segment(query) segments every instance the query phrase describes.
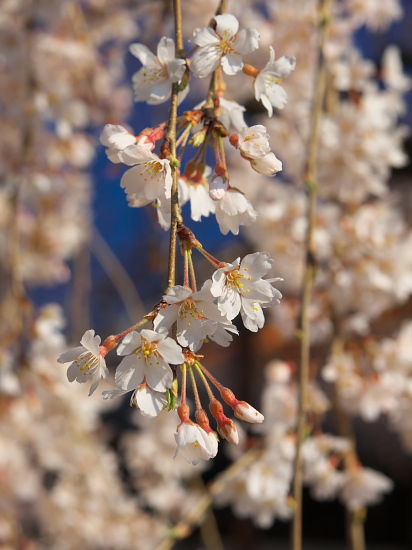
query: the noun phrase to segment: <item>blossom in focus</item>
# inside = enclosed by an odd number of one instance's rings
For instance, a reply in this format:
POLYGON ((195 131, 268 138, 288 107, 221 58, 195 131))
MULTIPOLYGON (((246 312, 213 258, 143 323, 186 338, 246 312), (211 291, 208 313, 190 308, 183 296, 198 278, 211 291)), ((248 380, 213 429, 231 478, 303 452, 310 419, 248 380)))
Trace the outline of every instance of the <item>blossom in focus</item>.
POLYGON ((216 203, 216 207, 215 214, 221 233, 225 235, 230 231, 236 235, 239 233, 239 225, 250 226, 257 218, 257 214, 250 202, 237 188, 230 187, 229 183, 219 176, 213 178, 209 185, 209 195, 216 203))
POLYGON ((211 168, 206 165, 200 165, 201 172, 200 174, 199 165, 196 165, 195 169, 189 171, 187 166, 185 172, 185 173, 179 177, 179 203, 183 205, 190 201, 191 211, 191 218, 195 221, 201 221, 202 216, 206 217, 215 212, 215 205, 208 193, 207 177, 211 174, 211 168))
POLYGON ((253 159, 250 163, 251 167, 257 172, 264 175, 272 177, 278 172, 282 170, 282 162, 277 158, 273 152, 271 152, 258 159, 253 159))
POLYGON ((259 312, 255 305, 267 307, 273 305, 278 304, 282 295, 270 283, 281 279, 265 280, 261 278, 272 268, 273 261, 267 252, 258 252, 245 256, 241 262, 239 257, 233 264, 227 264, 212 275, 213 283, 211 289, 212 294, 218 298, 218 307, 231 321, 241 312, 246 327, 253 331, 258 331, 262 319, 264 323, 263 313, 262 318, 255 312, 259 312))
POLYGON ((72 362, 68 368, 67 373, 68 380, 72 382, 75 380, 80 383, 87 382, 92 376, 92 383, 89 392, 89 396, 93 393, 97 387, 102 377, 107 381, 108 373, 108 369, 100 346, 101 338, 95 334, 94 330, 90 329, 83 336, 80 342, 81 346, 69 350, 60 355, 57 361, 62 364, 72 362))
MULTIPOLYGON (((135 101, 140 102, 146 102, 152 105, 157 105, 163 103, 170 97, 171 93, 172 83, 180 81, 184 74, 186 66, 186 61, 175 57, 175 45, 173 39, 163 37, 160 41, 157 48, 157 57, 145 45, 136 43, 131 45, 129 49, 132 54, 139 59, 143 66, 138 72, 133 75, 133 86, 135 94, 135 101)), ((188 87, 185 88, 184 94, 180 94, 179 101, 183 100, 188 91, 188 87)))
POLYGON ((185 361, 180 346, 172 339, 167 337, 167 331, 161 331, 157 332, 145 329, 139 333, 134 331, 126 335, 118 348, 118 355, 125 356, 117 368, 115 376, 115 383, 120 389, 128 391, 136 389, 145 380, 148 387, 157 392, 164 392, 172 386, 173 374, 169 364, 181 364, 185 361))
POLYGON ((177 446, 174 458, 180 452, 187 462, 197 465, 200 460, 208 460, 216 455, 217 447, 212 441, 208 433, 199 426, 191 421, 189 420, 183 422, 177 427, 177 431, 175 434, 175 438, 177 446))
POLYGON ((169 159, 162 159, 145 147, 138 145, 131 145, 119 153, 119 157, 125 164, 134 166, 123 174, 121 181, 121 187, 125 189, 129 206, 134 207, 139 207, 144 206, 163 196, 170 199, 170 192, 172 183, 172 179, 170 163, 169 159))
POLYGON ((100 136, 100 142, 107 147, 106 154, 110 161, 114 163, 120 163, 121 161, 118 155, 120 151, 124 149, 128 146, 136 143, 136 137, 125 129, 122 125, 118 125, 106 124, 100 136))
POLYGON ((266 127, 262 125, 256 125, 243 129, 238 135, 238 147, 240 150, 241 154, 250 159, 260 159, 269 153, 271 149, 269 142, 270 137, 266 130, 266 127))
POLYGON ((281 80, 286 77, 294 70, 296 63, 295 57, 291 56, 283 56, 275 61, 275 53, 273 47, 270 46, 270 58, 264 69, 260 71, 255 79, 254 84, 255 96, 257 101, 261 101, 264 106, 267 109, 269 117, 273 115, 273 106, 281 110, 287 102, 287 93, 280 85, 281 80))
POLYGON ((239 72, 243 66, 242 56, 250 53, 258 48, 259 44, 260 34, 256 29, 250 28, 244 29, 238 33, 239 23, 235 16, 229 14, 215 15, 216 29, 214 30, 210 27, 206 27, 195 30, 193 41, 199 48, 192 57, 190 67, 195 77, 202 78, 208 76, 221 64, 224 72, 229 75, 233 75, 239 72))
POLYGON ((154 322, 155 331, 163 327, 168 329, 172 326, 174 322, 177 322, 177 341, 183 346, 195 350, 199 349, 202 342, 207 336, 217 331, 219 327, 229 330, 233 327, 227 319, 213 302, 214 298, 210 291, 212 281, 207 280, 202 287, 200 291, 193 293, 189 289, 178 285, 171 288, 170 293, 162 297, 169 305, 158 312, 154 322))
MULTIPOLYGON (((129 402, 131 406, 135 405, 142 415, 151 418, 156 417, 164 408, 167 404, 168 401, 166 392, 160 392, 152 390, 147 384, 146 382, 142 382, 133 392, 129 402)), ((112 390, 103 392, 103 399, 111 399, 122 396, 131 390, 124 390, 117 388, 112 390)))

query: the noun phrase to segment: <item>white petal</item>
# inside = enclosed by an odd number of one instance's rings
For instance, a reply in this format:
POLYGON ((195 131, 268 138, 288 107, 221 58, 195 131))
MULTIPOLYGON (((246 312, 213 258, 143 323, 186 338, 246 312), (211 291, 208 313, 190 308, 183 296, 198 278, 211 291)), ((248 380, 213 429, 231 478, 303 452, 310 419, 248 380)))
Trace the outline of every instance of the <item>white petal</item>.
POLYGON ((157 47, 157 56, 161 64, 165 65, 173 59, 175 58, 175 44, 173 39, 169 38, 163 37, 160 41, 157 47))
POLYGON ((216 26, 216 32, 218 35, 226 40, 235 36, 238 31, 239 23, 236 17, 230 14, 224 14, 215 16, 216 26))
POLYGON ((158 343, 158 348, 159 352, 166 361, 171 364, 175 365, 184 364, 185 359, 180 346, 171 338, 166 338, 165 340, 158 343))
POLYGON ((135 354, 125 356, 117 368, 115 376, 115 383, 120 389, 127 390, 132 390, 139 386, 143 380, 145 372, 144 373, 145 363, 143 359, 135 354))
POLYGON ((191 60, 190 68, 193 73, 195 77, 202 78, 206 77, 210 74, 219 66, 221 57, 220 52, 215 45, 209 45, 211 46, 206 46, 196 51, 191 60))
POLYGON ((260 33, 256 29, 252 28, 246 28, 241 31, 234 40, 232 45, 234 49, 243 55, 248 54, 255 50, 259 47, 260 33))
POLYGON ((234 53, 230 53, 222 58, 222 68, 225 73, 229 75, 234 75, 238 73, 243 67, 243 63, 241 55, 234 53))
POLYGON ((160 66, 158 61, 156 57, 145 45, 139 43, 135 43, 130 45, 129 50, 135 57, 137 57, 144 67, 151 67, 160 66))
POLYGON ((100 336, 96 335, 94 330, 90 329, 91 330, 86 331, 83 336, 80 342, 81 344, 95 356, 98 357, 100 356, 100 349, 99 347, 101 340, 100 336))
POLYGON ((84 346, 78 346, 80 347, 73 348, 61 354, 57 360, 57 362, 58 362, 62 364, 69 362, 71 362, 78 358, 78 357, 87 350, 84 346))
POLYGON ((172 370, 165 360, 159 357, 152 357, 146 360, 146 366, 145 370, 146 380, 147 385, 155 391, 164 392, 171 387, 173 380, 173 374, 172 370))
POLYGON ((129 355, 133 353, 136 349, 141 347, 142 343, 141 338, 139 333, 135 331, 132 331, 123 338, 122 342, 118 345, 117 350, 117 354, 121 356, 129 355))
POLYGON ((204 47, 210 45, 215 45, 219 43, 220 39, 212 28, 208 27, 200 28, 194 30, 193 39, 190 41, 201 47, 204 47))
POLYGON ((167 402, 166 393, 156 392, 146 386, 142 387, 137 389, 135 396, 136 403, 142 414, 151 418, 156 417, 163 409, 167 402))

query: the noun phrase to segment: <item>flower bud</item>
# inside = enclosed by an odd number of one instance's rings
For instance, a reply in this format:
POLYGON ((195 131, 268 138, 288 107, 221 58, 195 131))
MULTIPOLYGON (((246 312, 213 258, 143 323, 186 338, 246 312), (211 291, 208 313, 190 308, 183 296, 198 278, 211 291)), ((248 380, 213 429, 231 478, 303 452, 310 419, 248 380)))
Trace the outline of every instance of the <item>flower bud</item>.
POLYGON ((240 401, 234 408, 234 412, 235 416, 241 420, 251 423, 262 423, 264 419, 263 415, 253 407, 246 402, 240 401))
POLYGON ((257 172, 264 175, 269 176, 274 176, 278 172, 282 170, 282 162, 276 157, 274 153, 270 152, 261 158, 256 158, 251 161, 251 167, 257 172))

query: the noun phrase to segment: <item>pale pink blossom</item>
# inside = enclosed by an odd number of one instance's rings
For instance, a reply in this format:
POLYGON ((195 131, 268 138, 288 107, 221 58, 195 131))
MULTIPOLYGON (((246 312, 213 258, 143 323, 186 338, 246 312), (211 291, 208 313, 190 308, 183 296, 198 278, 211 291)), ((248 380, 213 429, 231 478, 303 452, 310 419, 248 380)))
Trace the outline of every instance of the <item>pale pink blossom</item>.
POLYGON ((280 86, 280 82, 294 70, 296 63, 295 57, 291 56, 283 56, 275 61, 275 53, 273 47, 270 46, 270 58, 263 70, 259 72, 254 82, 255 96, 257 101, 261 101, 264 106, 267 110, 270 117, 273 113, 273 107, 280 109, 284 107, 287 101, 287 92, 280 86))
MULTIPOLYGON (((138 72, 133 75, 133 84, 135 95, 135 101, 142 102, 146 102, 152 105, 157 105, 164 102, 170 97, 171 93, 172 84, 181 80, 184 74, 186 67, 186 61, 175 57, 175 45, 173 39, 163 37, 158 44, 156 57, 144 44, 132 44, 129 49, 131 53, 139 59, 143 66, 138 72)), ((181 93, 179 100, 182 101, 184 97, 181 93)), ((186 95, 188 91, 188 86, 183 94, 186 95)))
POLYGON ((238 33, 239 22, 232 14, 215 15, 216 31, 209 27, 196 29, 192 40, 199 48, 192 57, 190 67, 195 77, 202 78, 208 76, 221 64, 224 72, 229 75, 233 75, 239 72, 243 66, 242 55, 248 54, 258 48, 260 36, 259 32, 255 29, 249 28, 244 29, 238 33))
POLYGON ((180 453, 186 461, 194 465, 198 464, 200 460, 208 460, 215 456, 216 446, 205 430, 196 424, 190 421, 186 421, 181 423, 177 428, 177 432, 175 434, 175 438, 177 446, 174 458, 180 453))
POLYGON ((144 380, 151 389, 158 392, 164 392, 172 386, 173 374, 169 364, 184 364, 184 358, 180 346, 172 339, 167 337, 167 331, 156 332, 144 328, 140 333, 133 331, 125 336, 117 351, 119 355, 125 356, 117 368, 115 376, 116 385, 123 390, 129 391, 138 387, 144 380))
POLYGON ((89 396, 94 392, 102 377, 107 381, 108 373, 108 369, 104 357, 101 352, 100 344, 101 340, 100 336, 96 335, 93 329, 86 331, 81 340, 81 346, 69 350, 60 355, 57 361, 62 364, 70 362, 67 373, 68 380, 72 382, 75 380, 80 383, 88 382, 91 376, 92 383, 89 392, 89 396))

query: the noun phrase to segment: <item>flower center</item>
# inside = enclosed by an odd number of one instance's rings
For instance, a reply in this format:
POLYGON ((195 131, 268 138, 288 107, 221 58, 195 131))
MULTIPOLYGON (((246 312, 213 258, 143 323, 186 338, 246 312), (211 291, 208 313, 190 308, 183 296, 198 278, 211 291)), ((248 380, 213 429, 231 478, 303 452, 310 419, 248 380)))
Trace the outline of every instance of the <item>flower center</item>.
POLYGON ((92 375, 94 371, 95 371, 99 364, 99 358, 95 356, 90 352, 84 352, 74 361, 79 370, 83 371, 87 369, 84 373, 85 375, 89 374, 92 375))
POLYGON ((162 67, 162 68, 150 70, 144 70, 143 73, 143 78, 145 82, 155 83, 159 81, 160 80, 168 79, 168 75, 167 71, 165 67, 162 67))
POLYGON ((232 37, 228 39, 226 37, 226 32, 217 46, 218 50, 220 50, 220 54, 223 58, 223 56, 228 54, 229 53, 236 53, 236 51, 232 46, 232 42, 234 38, 235 37, 232 37))
POLYGON ((148 178, 144 178, 144 181, 148 181, 148 179, 152 179, 156 178, 158 182, 159 181, 163 178, 163 165, 159 161, 153 160, 154 161, 149 161, 144 164, 144 169, 142 173, 140 174, 143 175, 145 171, 148 175, 148 178))
POLYGON ((244 294, 243 286, 244 286, 240 279, 241 279, 245 276, 236 269, 226 274, 226 286, 233 289, 237 290, 240 294, 244 294))
POLYGON ((146 340, 142 339, 142 345, 139 351, 142 353, 145 359, 148 359, 153 356, 153 355, 157 357, 159 354, 156 343, 150 342, 146 340))
POLYGON ((196 320, 204 319, 203 311, 199 312, 197 309, 196 302, 190 297, 183 301, 179 309, 179 318, 185 319, 190 316, 196 320))

